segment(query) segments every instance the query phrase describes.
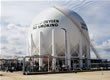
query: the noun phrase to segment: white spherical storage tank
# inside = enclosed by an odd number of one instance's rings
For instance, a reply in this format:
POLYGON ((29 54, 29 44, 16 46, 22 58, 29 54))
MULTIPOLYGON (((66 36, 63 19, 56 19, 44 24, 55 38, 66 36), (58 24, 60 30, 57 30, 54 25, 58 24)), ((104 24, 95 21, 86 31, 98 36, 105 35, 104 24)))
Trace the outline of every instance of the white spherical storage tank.
POLYGON ((89 41, 88 29, 85 22, 84 21, 77 13, 71 10, 63 8, 58 6, 55 6, 45 10, 35 17, 35 18, 32 22, 32 24, 30 30, 29 38, 28 43, 28 51, 29 55, 39 55, 40 51, 41 50, 42 54, 40 55, 52 55, 53 53, 54 52, 56 53, 55 56, 65 56, 65 52, 70 54, 67 54, 67 56, 71 56, 71 57, 75 56, 79 57, 79 53, 83 53, 80 56, 82 57, 86 55, 86 54, 90 52, 89 41), (52 50, 52 45, 54 45, 54 46, 52 50), (41 49, 39 49, 40 47, 41 49), (53 52, 52 51, 53 49, 53 52))

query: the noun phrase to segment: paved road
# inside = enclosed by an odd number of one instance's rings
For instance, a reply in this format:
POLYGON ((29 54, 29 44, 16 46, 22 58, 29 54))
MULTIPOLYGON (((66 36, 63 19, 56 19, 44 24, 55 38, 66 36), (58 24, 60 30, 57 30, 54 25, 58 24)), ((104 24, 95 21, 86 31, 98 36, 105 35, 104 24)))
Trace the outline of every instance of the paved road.
POLYGON ((96 71, 94 72, 86 72, 72 73, 66 73, 62 74, 64 73, 60 74, 50 74, 36 75, 22 75, 22 73, 20 72, 12 72, 14 73, 6 72, 0 72, 0 74, 3 74, 3 76, 0 76, 0 80, 110 80, 110 71, 96 71))

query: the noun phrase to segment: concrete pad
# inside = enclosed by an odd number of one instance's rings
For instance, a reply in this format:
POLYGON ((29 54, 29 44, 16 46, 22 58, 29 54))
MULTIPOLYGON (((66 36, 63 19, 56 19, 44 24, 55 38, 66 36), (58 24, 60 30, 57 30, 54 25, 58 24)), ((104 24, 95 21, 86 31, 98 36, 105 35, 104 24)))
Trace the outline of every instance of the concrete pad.
POLYGON ((87 72, 83 72, 73 73, 69 73, 55 74, 50 74, 36 75, 22 75, 22 73, 20 72, 12 72, 14 73, 6 72, 0 72, 0 74, 4 75, 2 76, 0 76, 0 80, 110 80, 110 70, 106 71, 101 71, 87 72))

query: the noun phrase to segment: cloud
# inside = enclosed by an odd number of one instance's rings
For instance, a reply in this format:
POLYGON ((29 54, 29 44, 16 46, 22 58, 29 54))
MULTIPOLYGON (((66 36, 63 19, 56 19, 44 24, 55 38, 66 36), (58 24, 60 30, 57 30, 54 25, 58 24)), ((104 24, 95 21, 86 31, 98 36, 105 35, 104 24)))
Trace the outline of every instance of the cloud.
POLYGON ((6 18, 5 19, 6 21, 10 23, 18 24, 18 23, 22 25, 22 24, 29 25, 32 23, 33 18, 43 10, 47 8, 48 7, 49 7, 48 3, 50 2, 44 1, 3 1, 1 5, 2 9, 2 12, 1 13, 3 18, 2 19, 6 18))
POLYGON ((23 26, 10 23, 8 24, 6 25, 8 26, 4 26, 2 25, 1 29, 2 27, 2 29, 0 37, 1 41, 1 47, 0 48, 1 52, 0 56, 7 58, 13 57, 16 56, 22 56, 26 55, 26 43, 27 37, 28 27, 27 26, 23 26))
POLYGON ((98 45, 95 47, 103 50, 107 52, 110 52, 110 40, 108 40, 104 42, 103 41, 102 45, 98 45))
MULTIPOLYGON (((102 44, 98 45, 95 41, 92 41, 93 44, 98 53, 101 57, 102 59, 106 59, 110 60, 110 40, 108 40, 104 41, 102 44)), ((92 57, 94 58, 95 57, 92 52, 92 57)))
POLYGON ((41 1, 28 1, 30 2, 22 1, 23 2, 19 1, 2 1, 1 8, 2 8, 2 12, 0 16, 1 20, 0 21, 1 28, 0 41, 1 46, 0 47, 1 53, 0 51, 0 56, 3 57, 7 57, 7 58, 15 56, 19 56, 26 55, 26 43, 27 39, 28 29, 30 27, 30 23, 31 24, 34 17, 43 10, 47 8, 48 7, 50 6, 47 4, 45 4, 49 2, 41 1), (37 7, 40 6, 39 8, 37 7), (42 5, 44 6, 41 6, 42 5))

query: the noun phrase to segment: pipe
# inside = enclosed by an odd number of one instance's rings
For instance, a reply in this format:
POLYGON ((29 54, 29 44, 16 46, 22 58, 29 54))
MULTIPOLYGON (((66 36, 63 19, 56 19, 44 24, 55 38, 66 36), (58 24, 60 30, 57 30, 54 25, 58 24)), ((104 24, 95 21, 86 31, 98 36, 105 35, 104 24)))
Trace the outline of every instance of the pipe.
POLYGON ((90 50, 89 45, 88 43, 86 48, 87 50, 87 54, 86 52, 87 56, 86 55, 87 58, 87 65, 88 69, 89 69, 91 65, 90 58, 90 50))
POLYGON ((52 33, 52 57, 53 55, 52 62, 52 70, 55 71, 56 69, 56 57, 55 59, 56 55, 56 51, 55 38, 55 30, 53 28, 52 33))
POLYGON ((84 68, 83 67, 83 63, 82 56, 82 38, 81 36, 79 47, 79 59, 80 69, 84 68))
MULTIPOLYGON (((43 55, 42 54, 42 32, 39 32, 39 56, 43 55)), ((43 67, 43 62, 42 58, 39 58, 39 70, 41 70, 42 65, 43 67)))
POLYGON ((23 74, 25 74, 25 56, 23 59, 23 74))
POLYGON ((69 36, 67 30, 64 28, 60 28, 65 31, 65 64, 69 66, 69 69, 71 69, 71 61, 70 48, 69 36), (67 55, 68 55, 68 56, 67 57, 67 55))

